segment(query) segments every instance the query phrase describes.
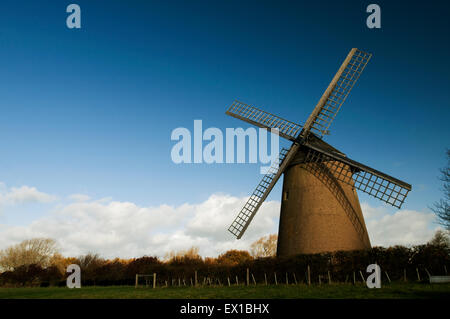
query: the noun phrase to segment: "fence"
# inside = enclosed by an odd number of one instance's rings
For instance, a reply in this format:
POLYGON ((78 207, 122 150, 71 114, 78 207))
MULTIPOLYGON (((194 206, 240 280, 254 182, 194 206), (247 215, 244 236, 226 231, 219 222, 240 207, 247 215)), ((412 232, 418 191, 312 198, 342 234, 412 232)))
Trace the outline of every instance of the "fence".
MULTIPOLYGON (((344 283, 356 285, 357 284, 365 284, 368 274, 365 270, 355 270, 350 273, 344 274, 338 274, 328 270, 325 272, 317 272, 308 265, 304 271, 296 272, 278 272, 268 273, 259 271, 260 276, 254 274, 250 268, 246 268, 244 272, 235 275, 225 274, 218 276, 215 274, 207 274, 199 275, 196 269, 192 277, 180 276, 159 276, 155 273, 147 275, 143 274, 136 274, 135 288, 139 288, 139 278, 145 278, 145 287, 203 287, 207 286, 214 287, 230 286, 283 285, 308 285, 319 284, 317 285, 344 283)), ((423 282, 428 281, 433 276, 427 268, 415 268, 414 272, 409 273, 405 267, 402 272, 403 276, 394 278, 395 281, 408 282, 423 282)), ((386 270, 381 269, 381 279, 386 282, 391 283, 393 280, 386 270)), ((447 275, 447 266, 442 266, 442 273, 447 275)))

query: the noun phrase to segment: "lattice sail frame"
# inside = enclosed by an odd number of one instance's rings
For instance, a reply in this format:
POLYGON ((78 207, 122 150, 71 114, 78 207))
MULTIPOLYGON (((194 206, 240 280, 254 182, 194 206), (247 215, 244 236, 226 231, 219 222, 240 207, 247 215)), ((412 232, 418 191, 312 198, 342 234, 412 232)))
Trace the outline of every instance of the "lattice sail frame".
POLYGON ((309 147, 305 159, 306 165, 309 165, 308 169, 319 169, 318 164, 326 165, 329 171, 334 175, 337 180, 348 184, 366 193, 395 207, 400 208, 404 202, 409 191, 411 191, 411 185, 352 160, 336 155, 328 153, 309 147))
POLYGON ((294 141, 297 137, 300 132, 301 132, 302 126, 293 122, 289 121, 277 116, 259 109, 255 107, 238 101, 234 101, 230 107, 225 113, 231 116, 240 119, 249 123, 268 130, 275 128, 279 130, 279 135, 287 139, 294 141))
POLYGON ((252 220, 262 203, 268 195, 281 174, 282 173, 281 168, 294 155, 297 150, 298 145, 295 145, 289 149, 281 148, 279 159, 270 167, 268 172, 264 176, 246 203, 228 229, 228 231, 240 239, 252 220))
POLYGON ((308 125, 310 131, 320 137, 327 134, 330 126, 348 95, 355 84, 371 58, 372 54, 364 52, 358 49, 354 48, 350 52, 346 59, 331 82, 329 87, 324 94, 325 102, 319 101, 321 105, 320 110, 313 115, 312 124, 308 125))

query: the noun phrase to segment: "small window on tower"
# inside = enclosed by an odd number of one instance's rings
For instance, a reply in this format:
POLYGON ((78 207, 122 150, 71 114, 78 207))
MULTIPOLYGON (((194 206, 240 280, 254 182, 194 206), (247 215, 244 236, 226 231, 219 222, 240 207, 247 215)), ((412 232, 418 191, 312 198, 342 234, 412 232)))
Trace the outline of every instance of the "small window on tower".
POLYGON ((285 190, 283 198, 284 200, 288 200, 289 194, 289 193, 290 192, 286 191, 285 190))

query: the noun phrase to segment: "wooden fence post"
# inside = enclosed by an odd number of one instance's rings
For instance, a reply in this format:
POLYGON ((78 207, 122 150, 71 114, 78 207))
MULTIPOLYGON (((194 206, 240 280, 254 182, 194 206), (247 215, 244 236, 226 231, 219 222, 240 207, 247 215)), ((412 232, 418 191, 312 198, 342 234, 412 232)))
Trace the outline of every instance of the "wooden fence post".
POLYGON ((256 281, 254 276, 253 273, 251 274, 253 281, 254 285, 256 285, 256 281))
POLYGON ((404 267, 404 277, 403 275, 404 279, 404 282, 408 281, 407 280, 406 270, 404 267))
POLYGON ((156 288, 156 273, 153 273, 153 288, 156 288))
POLYGON ((328 283, 331 284, 331 275, 329 270, 328 273, 328 283))
POLYGON ((275 271, 274 274, 275 284, 278 285, 276 273, 275 271))
POLYGON ((198 277, 197 270, 195 270, 194 279, 194 283, 196 288, 198 285, 198 279, 197 275, 198 277))
POLYGON ((321 275, 318 275, 319 283, 320 286, 321 284, 321 275))
POLYGON ((298 284, 295 273, 293 273, 294 281, 296 286, 298 284))
POLYGON ((250 281, 249 268, 247 268, 246 271, 246 283, 248 287, 250 285, 250 281))
POLYGON ((417 278, 418 276, 418 281, 420 281, 420 275, 418 269, 419 268, 416 268, 417 278))
POLYGON ((266 273, 264 273, 265 281, 265 285, 267 286, 268 285, 266 273))
POLYGON ((288 278, 288 274, 286 271, 286 285, 289 285, 288 278))
POLYGON ((391 280, 386 270, 385 273, 389 282, 390 284, 391 282, 391 280))
POLYGON ((427 273, 430 278, 431 276, 431 275, 427 269, 426 267, 425 270, 427 273))
POLYGON ((230 280, 228 276, 227 278, 228 284, 228 286, 231 286, 230 280))
POLYGON ((363 284, 365 281, 365 280, 361 270, 359 272, 361 276, 363 284))
POLYGON ((310 267, 308 264, 307 269, 307 277, 308 285, 312 284, 311 283, 310 272, 310 267))
POLYGON ((353 283, 355 286, 356 282, 356 278, 355 271, 353 271, 353 283))
POLYGON ((139 287, 138 286, 138 276, 140 275, 136 274, 135 281, 135 288, 139 287))
POLYGON ((236 277, 236 285, 239 285, 238 278, 237 274, 236 277))

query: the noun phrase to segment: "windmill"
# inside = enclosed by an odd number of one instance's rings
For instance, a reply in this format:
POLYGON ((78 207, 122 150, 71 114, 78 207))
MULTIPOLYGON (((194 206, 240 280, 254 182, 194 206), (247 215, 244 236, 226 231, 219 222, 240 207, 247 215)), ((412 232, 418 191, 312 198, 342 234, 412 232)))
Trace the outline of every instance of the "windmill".
POLYGON ((303 126, 238 101, 233 102, 226 114, 268 130, 277 129, 280 136, 293 142, 290 148, 281 150, 279 160, 271 166, 231 225, 228 230, 240 240, 260 207, 282 174, 284 174, 277 250, 277 256, 284 256, 305 253, 314 253, 330 251, 366 249, 371 247, 356 189, 364 192, 399 209, 411 189, 411 185, 353 160, 349 158, 343 153, 322 140, 323 135, 327 135, 330 126, 339 110, 370 59, 371 54, 352 48, 334 77, 303 126))

